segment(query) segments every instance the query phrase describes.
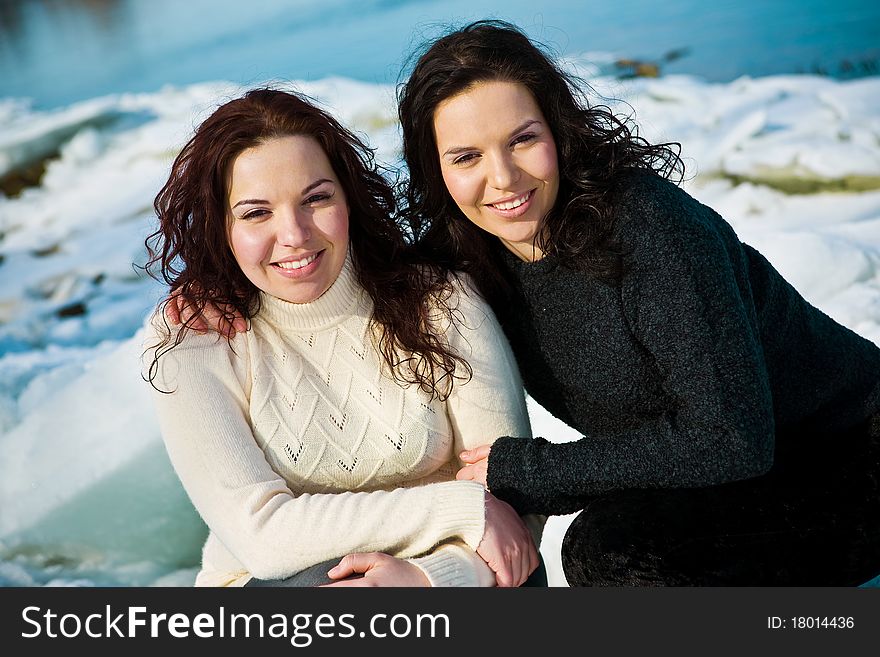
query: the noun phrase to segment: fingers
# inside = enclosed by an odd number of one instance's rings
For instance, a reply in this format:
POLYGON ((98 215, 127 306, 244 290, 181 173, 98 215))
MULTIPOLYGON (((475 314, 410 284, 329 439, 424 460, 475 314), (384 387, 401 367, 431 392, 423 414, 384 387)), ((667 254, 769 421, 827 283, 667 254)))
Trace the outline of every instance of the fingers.
POLYGON ((537 552, 532 541, 528 541, 528 549, 523 550, 516 544, 510 545, 506 557, 510 562, 496 572, 496 582, 499 587, 520 587, 538 567, 539 563, 537 552))
POLYGON ((402 559, 396 558, 384 553, 374 552, 368 553, 347 555, 327 574, 333 579, 344 577, 351 578, 333 582, 326 586, 371 587, 388 587, 392 586, 417 587, 431 587, 431 582, 419 567, 402 559), (364 577, 351 577, 362 572, 364 577))
POLYGON ((521 567, 519 580, 516 586, 521 586, 535 570, 538 565, 537 551, 532 543, 527 550, 522 553, 521 567))
POLYGON ((225 337, 232 339, 239 332, 247 332, 247 323, 245 319, 239 315, 233 306, 226 304, 220 307, 210 305, 206 307, 201 318, 203 325, 209 330, 213 329, 225 337))
POLYGON ((496 579, 499 587, 519 587, 527 578, 529 573, 528 568, 528 555, 526 551, 521 550, 519 544, 513 543, 508 546, 507 554, 505 555, 508 561, 500 582, 496 575, 496 579))
POLYGON ((180 313, 178 305, 180 297, 173 293, 166 301, 164 305, 164 314, 167 321, 173 325, 179 325, 181 322, 180 317, 180 313))
POLYGON ((226 316, 222 316, 218 319, 216 331, 223 336, 232 339, 236 334, 236 330, 234 327, 234 322, 231 322, 226 316))
POLYGON ((223 306, 222 309, 212 304, 207 304, 202 310, 201 316, 197 318, 199 325, 204 328, 203 330, 213 329, 222 335, 230 338, 234 336, 234 331, 230 334, 231 324, 227 318, 228 306, 223 306))
POLYGON ((201 334, 207 333, 210 327, 205 320, 204 314, 198 314, 189 300, 179 294, 174 294, 170 299, 166 309, 172 309, 176 315, 176 323, 185 325, 191 330, 201 334))
POLYGON ((376 587, 377 585, 373 582, 365 578, 358 578, 354 579, 349 579, 318 586, 321 588, 330 587, 376 587))
POLYGON ((332 579, 341 579, 349 576, 353 574, 360 574, 365 573, 378 565, 384 555, 374 552, 372 553, 358 553, 346 555, 339 563, 328 571, 328 576, 332 579))
POLYGON ((470 480, 480 482, 483 486, 487 485, 487 460, 481 460, 475 464, 463 466, 456 474, 456 479, 461 480, 470 480))
POLYGON ((234 338, 237 333, 247 331, 247 320, 238 313, 234 306, 228 304, 216 305, 209 301, 200 310, 186 297, 177 290, 173 290, 167 299, 164 308, 164 313, 168 322, 173 325, 185 324, 189 329, 201 334, 212 332, 216 332, 230 339, 234 338))
POLYGON ((527 535, 523 539, 523 543, 512 545, 511 550, 512 554, 511 558, 516 564, 512 577, 513 582, 512 586, 521 587, 529 577, 539 566, 539 558, 538 551, 530 535, 526 531, 527 535))
POLYGON ((456 474, 456 479, 477 481, 481 483, 485 486, 487 483, 488 459, 491 447, 488 445, 482 445, 472 449, 463 451, 459 454, 461 459, 466 465, 456 474))
POLYGON ((518 549, 518 556, 519 558, 516 582, 515 586, 520 587, 537 568, 539 563, 537 549, 534 544, 534 542, 529 534, 521 545, 523 549, 518 549))
POLYGON ((496 582, 499 587, 516 587, 521 585, 538 566, 538 555, 531 534, 521 518, 511 506, 487 492, 485 496, 486 504, 486 525, 483 538, 476 551, 486 562, 496 575, 496 582))
POLYGON ((198 333, 203 334, 208 332, 210 328, 203 315, 199 315, 190 318, 189 322, 189 326, 198 333))
POLYGON ((165 308, 165 314, 169 321, 174 325, 185 324, 198 333, 205 333, 209 327, 205 322, 202 315, 197 315, 189 299, 174 289, 168 298, 165 308))
POLYGON ((509 565, 505 563, 505 566, 498 569, 495 573, 497 586, 501 588, 508 588, 518 586, 517 582, 517 576, 509 565))
POLYGON ((473 464, 483 459, 488 458, 491 449, 491 445, 482 445, 471 449, 462 451, 459 456, 463 462, 473 464))
POLYGON ((348 555, 341 560, 341 561, 328 571, 327 575, 332 579, 341 579, 349 576, 355 573, 352 567, 352 561, 349 557, 353 555, 348 555))
POLYGON ((473 466, 465 466, 459 470, 456 474, 456 480, 475 480, 475 470, 473 466))
POLYGON ((354 554, 344 556, 339 563, 328 571, 328 576, 332 579, 342 579, 350 576, 354 574, 364 572, 363 570, 359 570, 355 567, 358 565, 358 555, 354 554))
POLYGON ((532 543, 532 547, 529 553, 529 560, 527 574, 525 580, 536 571, 540 564, 540 556, 536 547, 532 543))

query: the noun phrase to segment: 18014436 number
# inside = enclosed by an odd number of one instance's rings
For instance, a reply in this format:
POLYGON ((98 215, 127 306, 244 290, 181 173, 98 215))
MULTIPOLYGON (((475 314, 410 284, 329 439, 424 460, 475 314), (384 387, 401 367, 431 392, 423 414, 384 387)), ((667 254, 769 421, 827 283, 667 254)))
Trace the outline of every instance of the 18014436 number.
POLYGON ((855 625, 854 616, 793 616, 789 617, 771 616, 767 616, 767 628, 772 630, 799 629, 852 629, 855 625))
POLYGON ((854 618, 850 616, 834 616, 830 617, 824 616, 794 616, 789 619, 791 629, 852 629, 854 626, 854 618))

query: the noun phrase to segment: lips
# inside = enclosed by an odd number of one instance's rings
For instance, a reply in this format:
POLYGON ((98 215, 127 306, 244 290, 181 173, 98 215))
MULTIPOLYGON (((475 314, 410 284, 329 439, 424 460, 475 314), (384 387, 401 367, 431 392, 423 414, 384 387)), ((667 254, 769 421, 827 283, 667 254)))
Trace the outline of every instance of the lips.
POLYGON ((486 206, 499 215, 507 217, 516 217, 525 213, 529 208, 534 197, 535 188, 522 194, 510 197, 491 203, 487 203, 486 206))
POLYGON ((319 253, 315 253, 298 260, 290 260, 280 261, 272 264, 287 270, 300 269, 309 265, 318 257, 319 253))
POLYGON ((528 201, 534 189, 527 192, 518 196, 501 201, 496 202, 489 204, 500 210, 512 210, 528 201))
POLYGON ((285 276, 294 278, 306 276, 316 270, 326 250, 322 250, 303 257, 289 257, 282 260, 271 263, 272 269, 285 276))

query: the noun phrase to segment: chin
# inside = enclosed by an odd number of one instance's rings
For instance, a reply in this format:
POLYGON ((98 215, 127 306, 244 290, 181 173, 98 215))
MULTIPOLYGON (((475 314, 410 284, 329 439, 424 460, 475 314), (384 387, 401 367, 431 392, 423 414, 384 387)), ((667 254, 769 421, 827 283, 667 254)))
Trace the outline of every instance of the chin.
POLYGON ((274 296, 289 303, 298 304, 303 304, 312 302, 321 295, 317 293, 316 289, 310 285, 308 288, 290 289, 278 289, 274 296))

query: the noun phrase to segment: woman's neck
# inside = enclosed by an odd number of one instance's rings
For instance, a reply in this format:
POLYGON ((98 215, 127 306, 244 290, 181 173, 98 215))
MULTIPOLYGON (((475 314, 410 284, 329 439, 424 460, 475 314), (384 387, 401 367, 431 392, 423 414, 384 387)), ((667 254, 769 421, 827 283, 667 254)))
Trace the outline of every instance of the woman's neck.
POLYGON ((535 262, 544 258, 545 254, 537 245, 535 241, 530 243, 512 242, 507 241, 501 238, 498 238, 504 246, 521 260, 525 262, 535 262))
POLYGON ((260 292, 261 304, 259 316, 277 326, 285 329, 311 331, 336 324, 357 312, 358 302, 363 291, 357 280, 349 254, 339 275, 327 290, 319 297, 311 302, 299 304, 289 302, 264 292, 260 292))

